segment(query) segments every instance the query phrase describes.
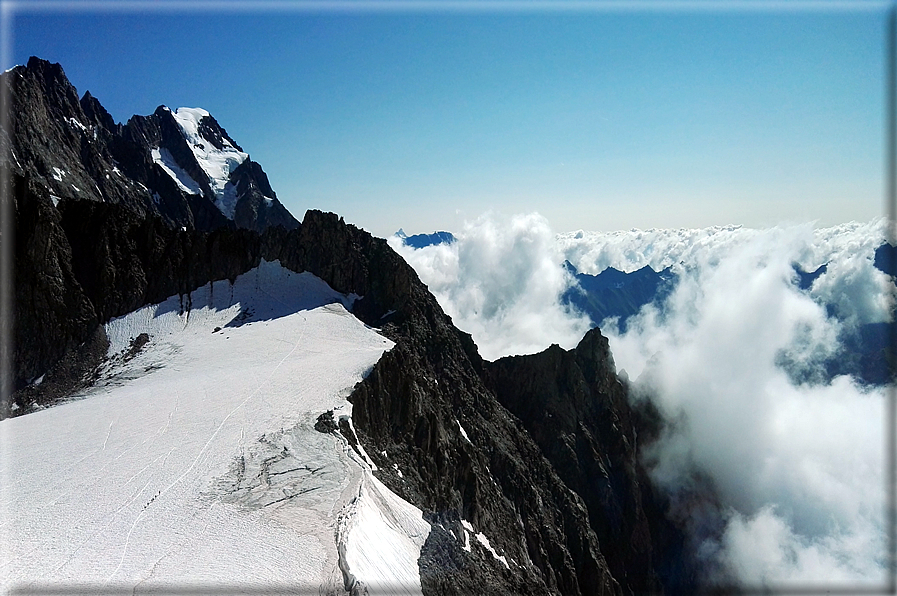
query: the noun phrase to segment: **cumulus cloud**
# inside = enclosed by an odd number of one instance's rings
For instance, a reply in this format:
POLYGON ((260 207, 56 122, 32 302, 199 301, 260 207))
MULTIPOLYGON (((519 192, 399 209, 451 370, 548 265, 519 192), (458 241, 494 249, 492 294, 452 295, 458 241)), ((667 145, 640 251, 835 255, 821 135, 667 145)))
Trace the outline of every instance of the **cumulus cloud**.
POLYGON ((878 553, 883 552, 884 546, 881 540, 876 540, 876 528, 855 524, 846 532, 835 530, 830 534, 810 539, 794 532, 784 517, 777 513, 773 506, 766 506, 750 517, 734 512, 725 532, 723 557, 739 577, 755 580, 765 578, 767 582, 784 588, 789 584, 807 588, 816 588, 821 592, 836 586, 859 588, 865 583, 867 589, 883 585, 884 557, 868 557, 869 544, 873 543, 878 553))
POLYGON ((889 283, 887 275, 874 267, 872 258, 864 254, 848 254, 841 255, 830 263, 825 273, 816 280, 810 289, 811 294, 821 303, 830 305, 839 318, 853 326, 887 321, 892 308, 892 296, 886 289, 889 283))
POLYGON ((536 353, 554 342, 566 348, 575 346, 590 326, 588 318, 561 304, 560 295, 572 282, 570 276, 561 266, 563 259, 547 220, 536 213, 509 217, 488 212, 472 222, 466 223, 462 231, 455 233, 456 242, 416 249, 404 246, 397 237, 389 238, 389 244, 411 264, 458 327, 472 334, 483 357, 495 359, 506 355, 536 353))
POLYGON ((610 266, 623 271, 673 266, 679 283, 663 305, 646 304, 622 334, 610 320, 602 324, 619 370, 625 368, 639 394, 647 394, 673 422, 646 456, 655 480, 672 494, 695 479, 695 472, 711 479, 721 498, 719 510, 685 509, 673 515, 716 516, 715 520, 687 520, 690 528, 717 526, 699 552, 749 586, 774 588, 882 586, 887 568, 884 487, 885 389, 864 387, 845 375, 826 382, 823 375, 803 375, 804 383, 795 381, 794 369, 809 370, 837 354, 845 332, 861 324, 888 321, 893 308, 890 278, 873 267, 874 251, 885 239, 885 220, 816 229, 810 224, 758 230, 732 226, 696 229, 569 233, 553 236, 546 220, 535 214, 507 218, 488 213, 457 234, 457 243, 414 250, 389 241, 412 265, 459 327, 471 332, 485 357, 540 351, 553 342, 571 348, 588 328, 586 318, 561 306, 558 298, 573 282, 559 266, 566 257, 582 272, 596 274, 610 266), (793 265, 797 262, 806 272, 828 264, 808 291, 798 290, 793 265))
MULTIPOLYGON (((669 419, 679 420, 650 451, 655 480, 674 492, 696 467, 713 478, 724 504, 725 529, 715 555, 746 584, 777 588, 806 586, 809 581, 849 581, 848 589, 867 581, 880 586, 885 579, 884 488, 884 389, 863 389, 848 377, 839 377, 829 384, 794 384, 780 365, 783 350, 810 360, 836 351, 841 322, 827 315, 826 307, 793 286, 791 264, 806 247, 806 232, 802 227, 756 231, 737 242, 726 242, 722 250, 694 251, 660 317, 656 308, 647 308, 631 321, 626 334, 608 331, 615 360, 648 391, 669 419)), ((830 284, 846 293, 866 291, 839 267, 829 267, 830 284)), ((834 261, 850 264, 861 257, 844 253, 834 261)), ((874 285, 874 293, 883 294, 881 286, 874 285)))
MULTIPOLYGON (((818 303, 833 307, 841 319, 851 325, 887 321, 893 307, 891 294, 887 290, 889 283, 888 277, 873 266, 875 249, 883 243, 886 236, 886 220, 882 218, 865 223, 852 222, 826 228, 815 229, 809 224, 787 227, 787 244, 776 248, 786 251, 792 262, 811 272, 826 263, 827 271, 812 285, 811 294, 818 303)), ((769 231, 744 228, 740 226, 718 226, 701 229, 661 229, 596 232, 577 231, 558 235, 557 244, 564 255, 580 272, 596 274, 608 267, 630 272, 647 265, 658 271, 669 266, 700 264, 714 266, 730 254, 756 242, 768 242, 769 231)))
POLYGON ((564 255, 579 271, 595 275, 609 266, 628 273, 647 265, 658 271, 675 264, 692 262, 695 256, 711 252, 717 254, 725 253, 731 246, 742 244, 758 232, 739 226, 716 226, 702 229, 659 229, 598 232, 577 231, 557 235, 557 242, 564 255))

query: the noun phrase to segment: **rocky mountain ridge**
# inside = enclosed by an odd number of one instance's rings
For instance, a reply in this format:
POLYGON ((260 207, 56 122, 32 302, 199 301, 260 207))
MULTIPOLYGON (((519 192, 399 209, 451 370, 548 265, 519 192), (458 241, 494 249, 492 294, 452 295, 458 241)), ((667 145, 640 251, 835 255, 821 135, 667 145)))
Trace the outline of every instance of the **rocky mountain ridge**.
MULTIPOLYGON (((350 396, 356 433, 345 433, 347 441, 359 440, 378 468, 377 477, 399 496, 421 508, 432 528, 419 560, 423 593, 612 594, 692 592, 700 588, 699 565, 691 555, 682 528, 666 519, 667 503, 653 488, 637 453, 659 426, 656 412, 637 410, 628 402, 626 385, 616 378, 606 339, 593 329, 572 352, 553 346, 541 354, 489 362, 482 360, 471 337, 457 329, 413 271, 386 243, 328 213, 308 210, 301 224, 277 225, 270 218, 242 227, 236 219, 227 220, 207 191, 191 195, 150 155, 157 140, 195 183, 201 177, 178 142, 165 108, 144 119, 132 118, 126 126, 113 125, 99 102, 85 94, 75 120, 89 127, 90 135, 67 119, 77 97, 58 67, 33 59, 26 68, 7 72, 2 83, 30 98, 34 114, 19 114, 3 139, 9 149, 10 193, 15 215, 15 395, 3 403, 4 415, 19 414, 64 397, 80 384, 91 383, 90 372, 105 357, 104 321, 174 295, 184 295, 211 280, 232 279, 267 259, 294 271, 314 273, 338 292, 363 296, 353 304, 353 315, 396 342, 350 396), (52 166, 65 171, 79 189, 98 174, 108 182, 85 196, 54 179, 52 166), (165 187, 166 197, 155 203, 149 190, 165 187), (105 178, 106 165, 120 170, 105 178), (489 541, 470 540, 477 535, 489 536, 489 541)), ((203 138, 242 153, 215 121, 200 118, 203 138)), ((260 183, 261 168, 247 167, 245 189, 255 185, 263 197, 274 196, 260 183)), ((321 431, 339 433, 323 414, 321 431)), ((229 182, 240 189, 237 167, 229 182)))
POLYGON ((430 234, 416 234, 409 236, 400 228, 394 235, 401 239, 404 245, 414 248, 421 248, 443 244, 451 244, 456 241, 454 235, 449 232, 443 231, 437 231, 430 234))
POLYGON ((670 266, 657 273, 647 265, 638 270, 628 273, 609 267, 596 275, 592 275, 579 272, 569 261, 565 261, 562 268, 575 279, 576 284, 565 291, 561 297, 562 303, 575 307, 589 317, 594 327, 598 326, 610 317, 617 317, 619 330, 625 333, 628 319, 638 313, 643 305, 653 302, 661 306, 677 282, 676 275, 670 266))

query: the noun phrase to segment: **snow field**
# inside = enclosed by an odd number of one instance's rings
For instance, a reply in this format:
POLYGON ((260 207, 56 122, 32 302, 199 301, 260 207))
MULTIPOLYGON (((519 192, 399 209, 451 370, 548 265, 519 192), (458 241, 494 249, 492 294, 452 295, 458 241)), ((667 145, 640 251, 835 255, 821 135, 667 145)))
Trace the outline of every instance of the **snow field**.
POLYGON ((226 281, 206 285, 190 295, 141 309, 107 324, 110 357, 99 384, 66 404, 0 422, 0 590, 75 585, 98 589, 151 591, 173 586, 217 587, 224 591, 245 587, 255 593, 342 589, 343 581, 335 535, 346 554, 345 573, 370 587, 399 582, 413 593, 421 593, 416 563, 429 528, 419 512, 372 477, 369 467, 342 442, 312 429, 318 415, 329 408, 344 416, 352 410, 345 397, 392 343, 346 312, 353 299, 337 293, 314 275, 291 273, 276 263, 263 263, 231 284, 226 281), (147 332, 149 342, 132 356, 132 338, 147 332))

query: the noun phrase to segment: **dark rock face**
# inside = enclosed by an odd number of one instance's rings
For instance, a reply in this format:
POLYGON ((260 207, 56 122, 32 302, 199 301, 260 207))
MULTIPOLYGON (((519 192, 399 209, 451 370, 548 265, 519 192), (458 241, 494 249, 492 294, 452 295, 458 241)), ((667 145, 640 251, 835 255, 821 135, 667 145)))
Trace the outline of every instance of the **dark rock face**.
POLYGON ((117 132, 103 127, 108 122, 96 101, 84 96, 96 126, 87 126, 91 119, 83 110, 74 87, 69 83, 59 65, 32 58, 25 67, 17 67, 3 74, 1 84, 7 87, 9 102, 9 129, 0 131, 4 147, 3 158, 13 174, 32 177, 58 199, 83 199, 125 204, 138 214, 143 214, 152 202, 150 193, 114 174, 107 177, 115 169, 115 160, 104 140, 117 132))
POLYGON ((393 490, 428 513, 433 529, 422 554, 421 573, 426 594, 512 593, 619 594, 619 586, 609 572, 580 499, 566 487, 516 420, 497 401, 482 381, 483 364, 470 337, 457 330, 410 268, 383 241, 338 221, 335 216, 309 212, 299 231, 304 267, 340 291, 364 294, 355 312, 368 324, 379 325, 396 343, 350 396, 356 428, 367 452, 381 470, 378 476, 393 490), (470 536, 471 552, 464 551, 462 519, 472 524, 508 562, 508 569, 470 536), (402 478, 394 471, 393 464, 403 471, 402 478))
POLYGON ((275 192, 271 189, 267 176, 258 163, 247 159, 233 171, 230 178, 236 189, 237 196, 241 198, 237 203, 234 215, 234 221, 237 227, 261 231, 274 226, 281 226, 287 229, 297 228, 298 223, 280 202, 276 198, 275 192))
POLYGON ((63 226, 71 243, 75 273, 102 322, 125 314, 143 305, 161 301, 171 295, 186 294, 209 281, 217 279, 231 279, 257 265, 260 253, 260 237, 250 231, 222 228, 208 233, 170 229, 161 219, 154 217, 134 218, 126 211, 107 204, 82 201, 60 203, 63 226))
MULTIPOLYGON (((234 214, 226 214, 215 204, 216 197, 209 178, 197 160, 172 112, 162 105, 150 116, 133 116, 126 125, 116 124, 97 99, 88 92, 80 99, 60 66, 32 57, 26 66, 17 67, 0 76, 10 99, 8 130, 0 130, 0 145, 4 148, 3 157, 13 174, 31 177, 43 185, 56 200, 78 199, 125 205, 139 216, 150 214, 160 218, 171 227, 209 231, 222 227, 236 227, 261 231, 270 226, 297 227, 298 223, 277 199, 261 167, 247 158, 231 172, 227 183, 233 187, 236 202, 234 214), (168 152, 163 157, 189 176, 198 187, 198 192, 186 192, 153 157, 153 150, 168 152)), ((221 149, 227 145, 242 151, 212 116, 204 116, 198 123, 199 134, 210 146, 221 149)))
MULTIPOLYGON (((226 228, 207 233, 172 229, 163 219, 148 214, 141 217, 122 205, 85 200, 61 201, 54 207, 45 187, 31 179, 14 176, 11 195, 14 205, 16 237, 13 273, 15 281, 14 354, 14 390, 20 390, 52 369, 64 356, 73 354, 87 340, 103 343, 102 323, 147 304, 161 301, 174 294, 185 294, 214 279, 232 279, 258 264, 261 253, 261 239, 256 232, 226 228)), ((59 396, 45 386, 42 392, 31 391, 16 397, 17 407, 24 408, 32 402, 45 403, 59 396)), ((71 391, 77 384, 76 378, 65 382, 71 391)), ((65 373, 78 377, 72 369, 65 373)))
POLYGON ((76 351, 98 329, 99 321, 95 309, 85 295, 73 271, 71 248, 61 224, 61 216, 50 200, 46 188, 17 176, 13 193, 16 239, 14 267, 15 283, 14 302, 16 306, 13 337, 16 347, 14 354, 15 388, 20 388, 38 378, 68 353, 76 351))
POLYGON ((627 593, 657 593, 672 586, 678 591, 694 592, 698 587, 687 568, 673 571, 657 565, 669 557, 668 547, 656 544, 655 536, 661 534, 682 544, 680 532, 658 515, 650 481, 638 455, 639 430, 643 431, 643 440, 651 437, 642 415, 632 409, 625 386, 617 378, 607 339, 595 328, 588 332, 575 349, 567 351, 555 345, 538 354, 503 358, 486 366, 489 385, 502 404, 518 418, 567 486, 582 498, 588 508, 589 518, 611 572, 627 593))
POLYGON ((596 328, 588 333, 576 350, 567 352, 555 345, 536 355, 504 358, 487 365, 491 386, 500 402, 521 420, 524 426, 568 486, 584 498, 604 554, 615 577, 628 580, 629 586, 639 592, 656 591, 659 583, 651 573, 650 536, 641 506, 637 475, 636 440, 631 421, 620 417, 628 413, 625 392, 608 364, 607 341, 596 328))

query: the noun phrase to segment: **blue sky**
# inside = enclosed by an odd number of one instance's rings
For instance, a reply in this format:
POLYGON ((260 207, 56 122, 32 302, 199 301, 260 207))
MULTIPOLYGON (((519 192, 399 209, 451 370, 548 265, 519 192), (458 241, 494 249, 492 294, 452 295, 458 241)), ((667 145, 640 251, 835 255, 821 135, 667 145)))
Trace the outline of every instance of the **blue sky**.
POLYGON ((538 210, 557 231, 744 224, 761 227, 781 221, 818 221, 823 225, 874 218, 884 212, 884 38, 887 4, 739 6, 650 4, 634 11, 599 3, 561 10, 516 3, 492 10, 429 8, 426 2, 405 4, 406 10, 383 10, 384 4, 361 4, 361 10, 338 9, 338 5, 218 4, 214 10, 180 2, 150 11, 148 3, 135 3, 132 10, 61 3, 51 10, 32 1, 5 12, 11 40, 3 69, 36 55, 61 64, 80 94, 89 89, 119 122, 162 105, 207 108, 266 172, 281 201, 300 219, 307 207, 334 211, 378 236, 389 235, 401 226, 409 233, 458 228, 488 209, 508 214, 538 210))

